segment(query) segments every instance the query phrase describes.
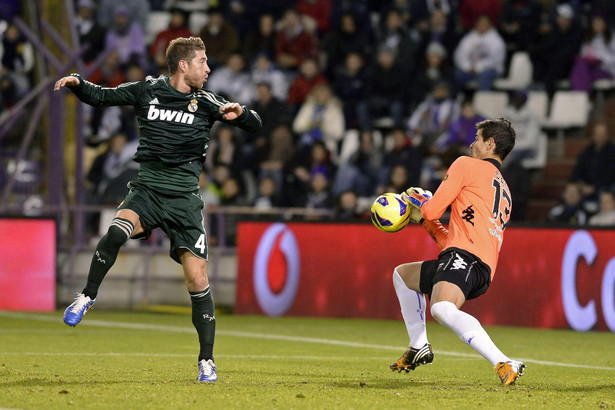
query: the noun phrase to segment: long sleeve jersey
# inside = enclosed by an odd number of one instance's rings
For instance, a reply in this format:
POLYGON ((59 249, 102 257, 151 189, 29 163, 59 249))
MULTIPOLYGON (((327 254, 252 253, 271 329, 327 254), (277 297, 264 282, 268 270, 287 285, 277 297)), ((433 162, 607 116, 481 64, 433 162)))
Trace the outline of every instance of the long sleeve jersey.
POLYGON ((445 178, 431 200, 427 201, 421 209, 423 218, 427 221, 435 221, 442 215, 449 205, 451 205, 451 215, 448 236, 443 244, 443 251, 450 248, 462 249, 476 256, 490 267, 492 280, 495 273, 499 253, 503 240, 504 229, 509 220, 512 207, 512 198, 508 187, 501 173, 499 162, 489 159, 483 160, 467 157, 460 157, 451 165, 445 178))

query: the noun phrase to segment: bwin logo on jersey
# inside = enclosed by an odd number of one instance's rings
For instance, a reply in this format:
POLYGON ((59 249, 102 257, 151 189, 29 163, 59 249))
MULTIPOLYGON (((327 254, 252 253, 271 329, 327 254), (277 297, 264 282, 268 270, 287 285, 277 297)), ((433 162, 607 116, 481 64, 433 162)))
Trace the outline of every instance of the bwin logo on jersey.
POLYGON ((456 257, 453 263, 452 270, 462 270, 466 268, 467 264, 467 262, 461 258, 462 257, 457 254, 456 253, 456 257))
POLYGON ((179 111, 159 109, 154 105, 150 105, 148 112, 147 119, 150 120, 154 120, 159 119, 163 121, 176 122, 186 124, 192 124, 195 118, 194 114, 187 113, 179 111))

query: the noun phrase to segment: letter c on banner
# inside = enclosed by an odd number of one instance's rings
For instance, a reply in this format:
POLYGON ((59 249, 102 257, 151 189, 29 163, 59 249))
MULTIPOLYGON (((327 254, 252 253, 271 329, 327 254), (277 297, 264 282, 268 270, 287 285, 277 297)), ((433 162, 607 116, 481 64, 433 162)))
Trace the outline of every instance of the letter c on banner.
POLYGON ((608 328, 613 332, 615 332, 615 258, 611 258, 608 263, 603 274, 601 296, 603 316, 608 328))
POLYGON ((597 251, 596 245, 591 235, 586 230, 579 230, 572 234, 566 245, 563 258, 562 266, 561 288, 564 311, 568 323, 573 330, 580 331, 587 331, 593 328, 597 322, 597 314, 594 300, 590 300, 586 306, 581 306, 578 297, 576 285, 576 270, 577 262, 580 257, 584 257, 588 265, 591 265, 596 257, 597 251))
POLYGON ((300 276, 300 254, 296 239, 291 229, 282 223, 273 223, 264 233, 259 241, 255 256, 253 278, 255 295, 259 305, 263 312, 270 316, 281 316, 291 307, 298 289, 300 276), (285 276, 280 280, 272 283, 270 270, 274 270, 276 274, 285 276), (282 282, 281 289, 276 293, 277 282, 282 282))

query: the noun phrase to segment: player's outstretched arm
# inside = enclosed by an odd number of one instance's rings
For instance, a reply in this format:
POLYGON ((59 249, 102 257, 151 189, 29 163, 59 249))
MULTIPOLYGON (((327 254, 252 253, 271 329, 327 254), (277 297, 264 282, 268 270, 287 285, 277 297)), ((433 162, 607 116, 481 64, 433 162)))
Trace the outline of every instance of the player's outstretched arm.
POLYGON ((61 89, 59 88, 66 87, 74 87, 79 85, 80 81, 78 77, 72 76, 65 76, 56 82, 54 87, 54 91, 57 91, 61 89))

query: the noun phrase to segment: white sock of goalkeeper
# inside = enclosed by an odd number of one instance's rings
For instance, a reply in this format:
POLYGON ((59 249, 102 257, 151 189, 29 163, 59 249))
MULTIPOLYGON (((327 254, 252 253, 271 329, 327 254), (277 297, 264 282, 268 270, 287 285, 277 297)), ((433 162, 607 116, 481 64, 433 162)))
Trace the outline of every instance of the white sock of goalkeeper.
POLYGON ((440 323, 454 331, 457 336, 465 343, 474 349, 494 366, 499 362, 509 361, 510 359, 502 353, 492 341, 477 319, 470 315, 458 309, 455 304, 447 301, 442 301, 436 303, 431 306, 431 314, 440 323))
POLYGON ((393 274, 393 283, 401 308, 402 315, 405 323, 410 341, 410 346, 414 348, 421 348, 428 342, 425 321, 425 311, 426 303, 424 294, 408 288, 396 269, 393 274))

